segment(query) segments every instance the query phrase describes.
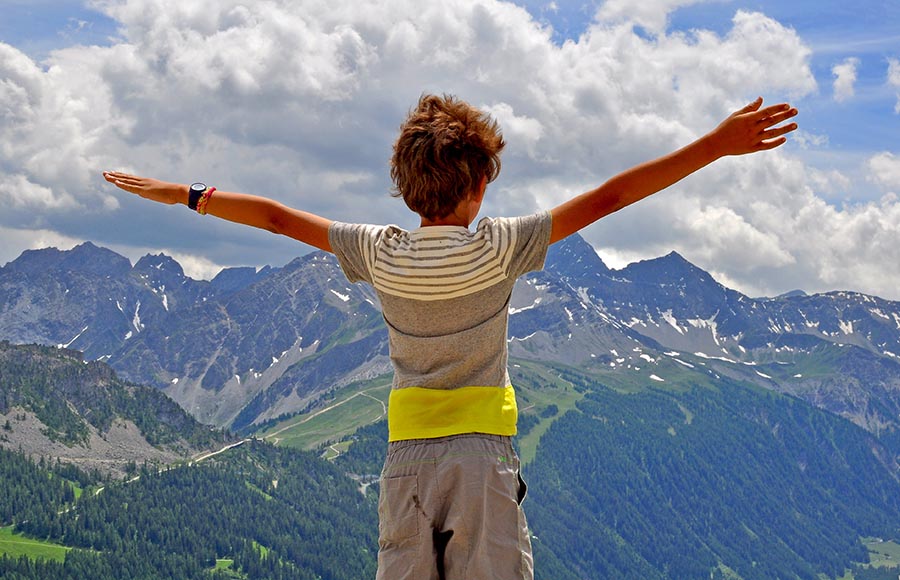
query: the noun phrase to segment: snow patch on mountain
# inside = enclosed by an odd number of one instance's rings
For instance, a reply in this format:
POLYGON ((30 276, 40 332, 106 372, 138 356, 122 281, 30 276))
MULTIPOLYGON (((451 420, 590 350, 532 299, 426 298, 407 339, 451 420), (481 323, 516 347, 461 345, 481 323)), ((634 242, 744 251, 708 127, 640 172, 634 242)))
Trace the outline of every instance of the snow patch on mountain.
POLYGON ((348 302, 350 300, 350 296, 346 294, 343 294, 338 292, 333 289, 330 289, 330 292, 336 296, 341 300, 344 302, 348 302))
POLYGON ((670 325, 680 334, 685 335, 685 330, 680 327, 676 318, 673 316, 672 309, 669 309, 665 311, 660 313, 663 319, 670 325))
POLYGON ((540 305, 542 301, 542 297, 537 297, 530 305, 520 308, 515 308, 509 305, 508 311, 510 315, 518 314, 525 311, 530 310, 540 305))
POLYGON ((740 364, 736 360, 725 357, 717 356, 711 356, 706 354, 702 352, 695 352, 694 356, 701 358, 712 360, 719 360, 730 363, 735 364, 740 364))
POLYGON ((138 300, 135 309, 134 315, 132 320, 132 324, 134 328, 137 332, 141 332, 144 328, 144 325, 142 324, 139 312, 140 312, 141 302, 142 301, 138 300))
POLYGON ((64 344, 58 344, 56 348, 69 348, 78 338, 84 334, 84 332, 88 330, 89 326, 85 326, 80 332, 69 341, 64 344))

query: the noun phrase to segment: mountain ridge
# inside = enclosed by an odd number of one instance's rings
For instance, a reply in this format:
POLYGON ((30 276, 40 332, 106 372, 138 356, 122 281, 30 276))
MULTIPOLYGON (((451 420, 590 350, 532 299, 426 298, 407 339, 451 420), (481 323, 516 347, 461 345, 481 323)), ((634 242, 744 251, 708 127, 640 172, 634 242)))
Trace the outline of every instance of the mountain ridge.
MULTIPOLYGON (((242 428, 305 409, 341 386, 390 372, 386 332, 374 292, 363 284, 348 284, 333 256, 319 251, 306 254, 279 268, 226 268, 210 282, 189 279, 174 259, 160 254, 144 256, 132 267, 125 257, 110 259, 110 251, 86 242, 70 251, 30 250, 0 270, 0 339, 65 346, 84 351, 87 358, 106 361, 126 379, 159 387, 204 423, 242 428)), ((652 366, 677 359, 685 372, 724 375, 807 399, 876 432, 900 430, 900 303, 847 291, 753 299, 725 286, 676 252, 611 271, 584 238, 576 235, 550 247, 544 270, 521 277, 510 301, 509 343, 511 356, 568 365, 588 370, 620 373, 619 379, 647 382, 652 366)))

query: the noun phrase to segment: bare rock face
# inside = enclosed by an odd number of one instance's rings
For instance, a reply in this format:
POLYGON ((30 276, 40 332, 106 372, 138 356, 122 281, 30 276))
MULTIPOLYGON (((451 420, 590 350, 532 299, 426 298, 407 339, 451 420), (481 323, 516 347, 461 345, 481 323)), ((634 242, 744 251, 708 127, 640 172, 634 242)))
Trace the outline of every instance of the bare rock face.
POLYGON ((168 464, 184 459, 185 455, 170 448, 159 448, 149 444, 135 424, 128 420, 119 420, 112 423, 107 431, 101 433, 97 428, 89 425, 87 438, 78 444, 67 444, 49 437, 46 425, 31 412, 21 407, 13 407, 6 415, 0 415, 0 425, 8 424, 9 428, 0 433, 0 446, 15 451, 20 451, 31 457, 41 457, 52 458, 76 465, 86 470, 95 470, 118 477, 125 473, 126 466, 133 462, 138 465, 146 462, 162 465, 168 464))
POLYGON ((57 458, 106 473, 122 473, 128 464, 156 463, 165 464, 189 457, 199 451, 221 445, 226 439, 225 434, 200 424, 158 389, 133 385, 122 381, 106 363, 84 360, 78 351, 33 345, 18 346, 0 341, 0 446, 14 451, 21 450, 31 456, 57 458))

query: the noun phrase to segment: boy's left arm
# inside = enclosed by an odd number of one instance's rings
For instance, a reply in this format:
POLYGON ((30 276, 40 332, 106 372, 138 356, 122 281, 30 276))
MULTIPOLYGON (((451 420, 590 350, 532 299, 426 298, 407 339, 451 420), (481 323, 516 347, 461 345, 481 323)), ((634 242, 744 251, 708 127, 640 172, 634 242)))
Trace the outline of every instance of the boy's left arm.
POLYGON ((783 135, 798 128, 796 124, 778 125, 797 114, 797 110, 785 103, 762 108, 762 98, 758 99, 729 116, 716 129, 678 151, 639 165, 620 173, 599 187, 569 200, 552 209, 551 243, 561 240, 603 217, 666 188, 721 157, 732 155, 741 155, 775 148, 787 141, 783 135))

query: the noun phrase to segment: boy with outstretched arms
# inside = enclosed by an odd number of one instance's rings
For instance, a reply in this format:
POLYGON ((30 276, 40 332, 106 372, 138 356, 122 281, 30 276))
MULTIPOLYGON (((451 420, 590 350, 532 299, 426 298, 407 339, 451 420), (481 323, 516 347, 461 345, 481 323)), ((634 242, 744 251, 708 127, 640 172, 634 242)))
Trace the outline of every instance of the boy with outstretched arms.
POLYGON ((481 207, 487 184, 497 178, 504 141, 495 120, 456 97, 423 95, 401 127, 390 164, 395 191, 420 218, 420 227, 410 232, 397 227, 334 222, 262 197, 218 191, 203 184, 183 185, 114 172, 104 172, 105 179, 124 190, 161 203, 182 203, 201 212, 285 235, 335 254, 349 281, 370 283, 378 294, 388 332, 394 375, 388 414, 390 443, 380 485, 378 580, 520 580, 533 578, 530 538, 521 505, 526 490, 510 440, 516 431, 517 405, 507 371, 507 307, 516 277, 542 267, 548 246, 607 215, 663 189, 721 157, 771 149, 785 143, 785 134, 797 128, 795 123, 782 124, 798 112, 785 103, 763 108, 761 98, 729 116, 713 131, 676 152, 626 170, 609 181, 550 210, 516 218, 482 218, 474 229, 469 229, 481 207))

